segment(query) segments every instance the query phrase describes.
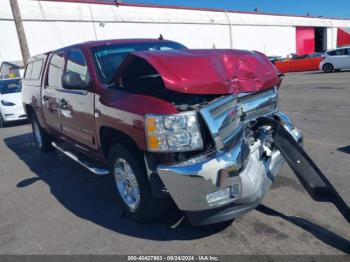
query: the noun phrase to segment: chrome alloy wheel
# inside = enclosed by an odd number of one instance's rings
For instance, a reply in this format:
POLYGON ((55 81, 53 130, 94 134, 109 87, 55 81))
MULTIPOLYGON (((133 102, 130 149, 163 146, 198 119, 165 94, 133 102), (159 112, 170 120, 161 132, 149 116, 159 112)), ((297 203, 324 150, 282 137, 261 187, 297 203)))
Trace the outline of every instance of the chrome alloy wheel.
POLYGON ((39 126, 37 122, 38 121, 33 121, 33 130, 35 138, 36 141, 39 148, 43 147, 42 146, 42 138, 39 126))
POLYGON ((131 167, 126 160, 122 158, 118 158, 114 165, 114 176, 117 188, 118 191, 125 204, 129 207, 131 211, 134 211, 138 206, 140 202, 140 193, 139 186, 134 173, 131 167))

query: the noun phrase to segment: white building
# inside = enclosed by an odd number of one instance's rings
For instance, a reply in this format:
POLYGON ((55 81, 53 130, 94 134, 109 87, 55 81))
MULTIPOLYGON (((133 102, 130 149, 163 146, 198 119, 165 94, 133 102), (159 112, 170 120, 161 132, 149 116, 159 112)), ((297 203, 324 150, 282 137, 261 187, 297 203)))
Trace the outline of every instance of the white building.
MULTIPOLYGON (((228 48, 257 50, 269 55, 276 55, 285 56, 291 53, 303 54, 327 49, 336 48, 338 44, 350 43, 350 36, 346 33, 350 27, 350 20, 335 19, 316 17, 291 16, 203 9, 197 9, 125 4, 118 5, 110 1, 107 3, 102 0, 74 0, 48 1, 18 0, 30 54, 33 55, 82 41, 118 38, 157 38, 161 33, 164 38, 180 42, 191 48, 228 48), (341 32, 341 39, 337 38, 338 32, 341 32)), ((12 11, 8 0, 0 0, 0 61, 6 61, 21 60, 21 53, 12 11)))

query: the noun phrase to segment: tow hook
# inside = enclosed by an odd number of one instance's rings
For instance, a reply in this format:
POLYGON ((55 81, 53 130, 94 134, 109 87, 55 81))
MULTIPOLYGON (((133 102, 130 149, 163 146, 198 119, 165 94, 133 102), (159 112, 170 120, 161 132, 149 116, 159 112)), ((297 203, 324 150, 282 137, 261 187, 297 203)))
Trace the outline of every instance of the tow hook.
POLYGON ((346 220, 350 223, 350 208, 335 189, 330 182, 321 171, 308 155, 283 125, 282 123, 274 119, 262 117, 258 119, 255 127, 257 128, 261 126, 269 126, 273 129, 272 136, 274 145, 281 153, 286 161, 294 172, 296 176, 313 200, 320 202, 328 202, 333 203, 346 220))

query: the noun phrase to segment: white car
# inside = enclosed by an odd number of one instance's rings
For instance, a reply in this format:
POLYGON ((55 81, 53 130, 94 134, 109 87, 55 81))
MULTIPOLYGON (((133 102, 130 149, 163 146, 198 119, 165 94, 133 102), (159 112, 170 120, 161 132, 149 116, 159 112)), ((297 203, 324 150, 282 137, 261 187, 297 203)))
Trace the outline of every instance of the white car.
POLYGON ((344 47, 332 50, 325 52, 323 56, 322 55, 322 60, 320 64, 320 70, 322 70, 327 73, 329 73, 333 71, 339 71, 343 69, 350 69, 350 46, 346 46, 348 47, 344 47))
POLYGON ((13 79, 6 79, 0 80, 0 127, 4 126, 7 123, 13 121, 25 120, 27 117, 23 106, 22 99, 21 91, 22 87, 21 79, 17 78, 13 79))

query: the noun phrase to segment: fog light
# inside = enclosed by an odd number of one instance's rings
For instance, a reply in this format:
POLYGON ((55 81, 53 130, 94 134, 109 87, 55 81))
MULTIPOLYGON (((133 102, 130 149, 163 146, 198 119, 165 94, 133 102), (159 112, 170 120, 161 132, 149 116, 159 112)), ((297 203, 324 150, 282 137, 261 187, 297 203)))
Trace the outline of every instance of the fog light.
POLYGON ((237 198, 240 194, 240 188, 239 184, 234 184, 234 185, 230 187, 231 191, 231 197, 233 198, 237 198))
POLYGON ((239 184, 235 184, 231 186, 230 186, 218 191, 208 194, 207 195, 207 201, 209 205, 220 205, 231 201, 235 199, 239 196, 240 192, 240 188, 239 184))

